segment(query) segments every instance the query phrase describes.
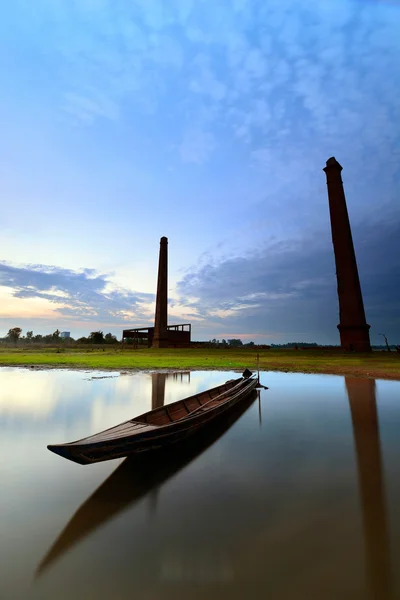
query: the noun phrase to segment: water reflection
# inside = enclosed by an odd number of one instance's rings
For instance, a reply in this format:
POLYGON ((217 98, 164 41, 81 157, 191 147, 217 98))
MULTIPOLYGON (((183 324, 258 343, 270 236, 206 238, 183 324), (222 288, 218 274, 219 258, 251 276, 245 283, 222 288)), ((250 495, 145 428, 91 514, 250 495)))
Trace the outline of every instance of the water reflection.
MULTIPOLYGON (((103 525, 119 513, 135 503, 146 495, 150 493, 151 507, 154 512, 161 485, 167 481, 217 441, 249 407, 257 397, 257 391, 252 396, 211 425, 204 431, 194 435, 191 439, 181 443, 175 448, 154 453, 150 456, 134 457, 126 459, 112 474, 84 503, 73 516, 41 562, 37 570, 37 575, 39 575, 78 542, 103 525)), ((156 389, 161 390, 165 377, 155 378, 156 384, 156 389)))
POLYGON ((105 378, 105 372, 39 371, 0 368, 0 555, 0 598, 18 600, 129 599, 133 592, 140 597, 155 598, 251 597, 345 600, 393 599, 399 597, 397 566, 400 562, 400 535, 398 458, 400 450, 399 382, 377 381, 368 380, 269 372, 262 375, 270 390, 261 392, 261 404, 254 403, 235 425, 203 453, 206 440, 174 457, 161 457, 146 469, 145 462, 108 462, 81 468, 46 451, 47 443, 76 439, 111 426, 151 409, 213 386, 236 375, 232 372, 194 372, 181 375, 140 373, 105 378), (32 584, 34 572, 44 573, 32 584))
POLYGON ((167 379, 171 379, 176 382, 185 382, 190 384, 190 371, 185 372, 163 373, 151 373, 152 385, 152 409, 155 409, 164 406, 165 400, 165 387, 167 379))
MULTIPOLYGON (((37 574, 41 574, 78 543, 144 497, 148 498, 150 514, 154 515, 162 486, 176 474, 213 444, 241 415, 258 396, 258 415, 260 427, 262 423, 260 396, 259 392, 245 405, 240 407, 226 420, 176 450, 160 453, 152 457, 128 459, 82 504, 52 546, 38 567, 37 574)), ((376 403, 375 380, 345 378, 346 387, 352 423, 362 512, 367 572, 371 597, 384 600, 392 598, 392 589, 388 527, 378 419, 376 403)), ((236 570, 238 578, 243 577, 248 567, 243 557, 240 565, 235 558, 235 553, 224 554, 223 550, 213 546, 212 558, 209 565, 198 553, 195 560, 186 547, 173 547, 161 558, 160 577, 162 581, 220 581, 226 583, 233 580, 236 570)), ((164 402, 166 380, 172 374, 152 374, 152 407, 161 406, 164 402)), ((261 533, 259 557, 269 537, 269 533, 261 533)), ((294 522, 290 528, 290 537, 294 536, 297 527, 294 522)), ((256 579, 261 575, 257 567, 253 574, 256 579)), ((283 525, 283 542, 288 533, 283 525)), ((251 535, 255 548, 257 536, 251 535)), ((241 530, 237 522, 235 528, 241 530)))
POLYGON ((350 406, 358 471, 359 486, 362 509, 365 542, 366 562, 373 598, 386 599, 392 597, 390 557, 390 548, 382 460, 378 418, 376 402, 376 380, 345 377, 345 382, 350 406))
POLYGON ((3 368, 1 374, 0 399, 0 419, 3 423, 12 419, 20 420, 21 418, 25 417, 35 420, 46 418, 56 407, 58 399, 56 392, 54 380, 48 378, 44 372, 40 372, 31 373, 27 370, 12 368, 3 368), (38 400, 34 404, 32 401, 32 391, 38 400))

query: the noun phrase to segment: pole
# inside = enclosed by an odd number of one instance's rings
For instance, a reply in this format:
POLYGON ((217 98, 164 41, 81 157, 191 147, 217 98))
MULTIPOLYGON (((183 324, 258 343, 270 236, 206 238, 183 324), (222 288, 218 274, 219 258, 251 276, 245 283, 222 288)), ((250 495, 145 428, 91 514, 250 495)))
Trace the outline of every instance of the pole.
POLYGON ((257 371, 258 383, 260 383, 259 367, 259 353, 257 353, 257 371))

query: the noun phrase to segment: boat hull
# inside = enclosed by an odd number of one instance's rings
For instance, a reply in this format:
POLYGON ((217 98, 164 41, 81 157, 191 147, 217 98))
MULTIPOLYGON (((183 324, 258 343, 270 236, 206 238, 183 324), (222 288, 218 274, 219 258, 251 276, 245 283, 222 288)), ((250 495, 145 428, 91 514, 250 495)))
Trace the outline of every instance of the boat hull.
POLYGON ((56 445, 49 445, 48 449, 63 457, 80 464, 88 464, 125 457, 137 454, 147 453, 168 447, 186 439, 196 433, 249 396, 256 388, 258 381, 254 379, 248 379, 241 390, 209 410, 200 410, 194 414, 166 425, 123 437, 113 438, 96 442, 84 443, 86 442, 56 445))

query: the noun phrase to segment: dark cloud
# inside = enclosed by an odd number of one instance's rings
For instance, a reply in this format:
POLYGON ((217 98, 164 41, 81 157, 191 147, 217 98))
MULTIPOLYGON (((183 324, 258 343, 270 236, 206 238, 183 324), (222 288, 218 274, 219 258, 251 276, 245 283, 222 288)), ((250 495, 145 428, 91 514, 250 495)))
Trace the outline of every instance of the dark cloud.
MULTIPOLYGON (((187 272, 177 286, 180 301, 170 301, 170 306, 186 305, 188 318, 197 319, 194 335, 197 340, 230 334, 254 334, 254 339, 314 341, 322 343, 338 343, 338 307, 334 259, 329 224, 323 229, 307 231, 302 238, 282 241, 270 241, 266 245, 244 255, 225 259, 219 262, 212 258, 202 266, 187 272)), ((68 320, 113 324, 131 323, 133 314, 136 325, 149 320, 145 304, 154 301, 154 295, 109 287, 110 276, 91 269, 84 269, 78 272, 53 266, 35 265, 16 267, 0 261, 0 285, 12 288, 15 298, 42 298, 57 304, 57 311, 68 320)), ((374 215, 353 225, 353 233, 367 318, 372 327, 371 334, 373 342, 381 342, 378 333, 385 332, 393 343, 400 343, 400 263, 398 247, 400 238, 400 212, 393 210, 382 215, 374 215)))
POLYGON ((99 273, 93 269, 84 269, 79 272, 54 266, 40 265, 29 265, 22 267, 13 266, 4 262, 0 262, 0 285, 12 288, 14 297, 22 299, 29 298, 42 298, 59 305, 57 309, 63 316, 83 320, 103 320, 119 322, 132 318, 131 313, 139 320, 143 315, 143 304, 154 301, 154 294, 135 292, 123 289, 106 289, 110 283, 109 276, 99 273))
MULTIPOLYGON (((338 307, 334 258, 330 232, 326 230, 310 232, 300 240, 286 241, 270 244, 251 255, 224 260, 218 264, 208 264, 185 275, 177 286, 183 300, 196 309, 206 322, 211 323, 216 333, 226 331, 247 332, 266 336, 270 333, 276 334, 276 339, 314 341, 322 343, 338 343, 338 307), (216 311, 229 311, 226 317, 216 316, 216 311)), ((361 222, 352 227, 367 318, 372 327, 371 332, 372 339, 379 342, 378 332, 387 332, 393 342, 400 342, 400 260, 399 255, 400 215, 397 211, 382 218, 361 222)))

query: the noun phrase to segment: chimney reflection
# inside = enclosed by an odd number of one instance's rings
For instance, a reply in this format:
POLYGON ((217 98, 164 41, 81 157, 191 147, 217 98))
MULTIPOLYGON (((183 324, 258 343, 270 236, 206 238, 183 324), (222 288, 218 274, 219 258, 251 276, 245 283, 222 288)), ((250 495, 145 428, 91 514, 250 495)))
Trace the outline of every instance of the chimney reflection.
POLYGON ((160 407, 164 406, 165 400, 165 388, 167 379, 171 379, 175 382, 184 383, 190 383, 190 372, 176 372, 172 373, 151 373, 152 385, 152 401, 151 405, 153 410, 160 407))
POLYGON ((152 410, 163 406, 165 399, 165 386, 167 375, 166 373, 151 373, 152 383, 152 410))
POLYGON ((372 597, 384 600, 391 598, 391 577, 389 537, 387 519, 386 504, 377 409, 376 402, 376 387, 375 380, 345 377, 345 381, 350 407, 353 429, 358 472, 359 487, 362 509, 366 556, 366 564, 372 590, 372 597))

